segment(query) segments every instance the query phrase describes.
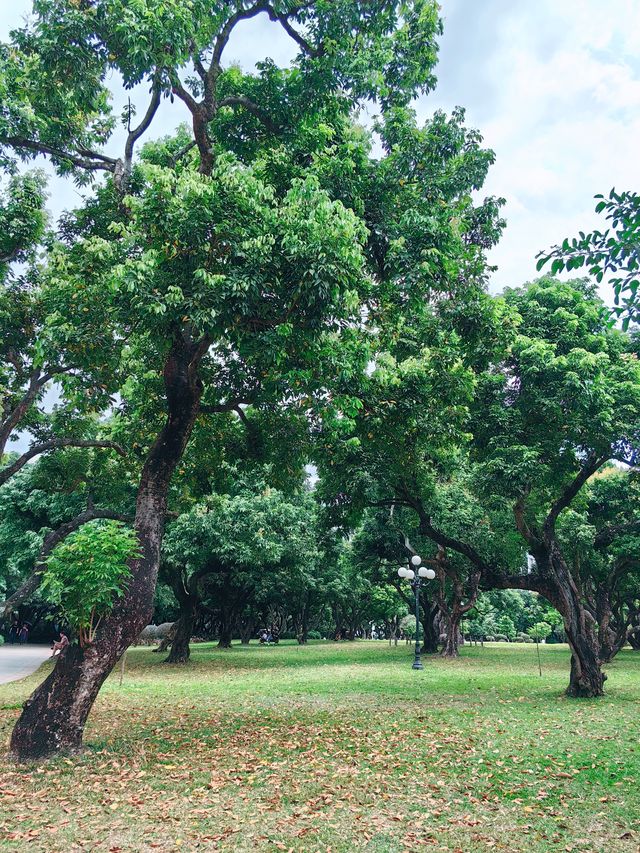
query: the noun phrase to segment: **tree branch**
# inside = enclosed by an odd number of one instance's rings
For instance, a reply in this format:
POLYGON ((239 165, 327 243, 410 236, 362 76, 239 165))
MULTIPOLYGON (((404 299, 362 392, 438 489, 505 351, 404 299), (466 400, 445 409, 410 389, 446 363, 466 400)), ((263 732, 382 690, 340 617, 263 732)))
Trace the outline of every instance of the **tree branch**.
POLYGON ((0 142, 19 149, 21 148, 48 155, 57 159, 66 160, 78 167, 91 171, 107 171, 114 172, 118 161, 103 154, 85 149, 81 149, 82 156, 19 136, 12 137, 0 137, 0 142))
POLYGON ((157 71, 154 75, 152 89, 152 97, 146 112, 142 120, 138 126, 129 132, 125 145, 124 158, 123 177, 128 177, 131 171, 134 147, 136 142, 146 131, 149 127, 156 113, 160 103, 161 95, 161 88, 157 71))
POLYGON ((51 450, 66 447, 90 447, 112 449, 122 456, 126 456, 125 450, 119 445, 112 441, 88 440, 84 440, 69 438, 62 438, 48 440, 32 446, 13 462, 0 471, 0 486, 5 483, 31 459, 40 454, 51 450))
POLYGON ((311 58, 318 58, 322 56, 324 52, 323 46, 315 48, 296 30, 292 26, 289 21, 289 17, 297 12, 301 7, 290 11, 289 14, 277 14, 270 6, 267 11, 271 20, 280 24, 293 41, 295 41, 311 58))
POLYGON ((553 503, 549 513, 546 518, 543 527, 544 533, 549 534, 555 530, 555 525, 558 517, 563 510, 569 506, 580 490, 588 480, 608 459, 608 457, 597 457, 593 452, 586 463, 574 479, 564 490, 558 499, 553 503))
POLYGON ((72 533, 88 522, 98 519, 111 519, 126 522, 134 521, 132 517, 106 509, 98 509, 90 507, 46 535, 35 563, 34 571, 20 587, 0 605, 0 617, 5 617, 26 600, 39 588, 43 571, 40 567, 58 544, 62 542, 72 533))
POLYGON ((243 95, 231 96, 222 99, 217 105, 218 108, 228 106, 241 106, 254 116, 259 119, 262 124, 272 133, 276 134, 279 128, 271 119, 268 114, 249 98, 243 95))

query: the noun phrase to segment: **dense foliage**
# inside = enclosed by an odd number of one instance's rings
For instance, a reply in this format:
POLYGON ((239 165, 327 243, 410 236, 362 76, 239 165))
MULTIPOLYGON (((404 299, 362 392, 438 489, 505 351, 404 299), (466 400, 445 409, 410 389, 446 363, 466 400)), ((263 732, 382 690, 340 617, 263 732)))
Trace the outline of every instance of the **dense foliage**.
POLYGON ((12 750, 22 759, 78 748, 92 703, 115 663, 154 616, 175 617, 169 661, 186 663, 193 633, 217 637, 223 647, 256 634, 330 637, 401 636, 414 596, 396 572, 416 552, 437 576, 420 591, 423 648, 455 658, 464 634, 473 640, 566 639, 573 653, 569 695, 598 697, 604 690, 603 664, 612 658, 638 625, 638 456, 640 452, 640 368, 634 335, 614 327, 590 279, 559 281, 553 274, 586 266, 598 282, 610 272, 622 310, 632 317, 637 283, 637 200, 633 194, 613 195, 598 205, 612 220, 613 233, 595 233, 551 250, 552 275, 490 297, 488 252, 501 237, 503 199, 481 196, 493 155, 459 109, 418 122, 412 101, 433 88, 440 20, 434 0, 274 0, 127 2, 120 0, 33 0, 33 17, 0 46, 0 165, 6 175, 0 201, 0 578, 6 614, 35 601, 61 609, 80 635, 28 703, 13 733, 12 750), (226 60, 235 29, 260 14, 285 33, 297 55, 285 68, 268 59, 246 70, 226 60), (83 203, 52 224, 45 213, 46 185, 32 163, 38 156, 88 191, 83 203), (139 117, 131 100, 118 122, 109 88, 122 85, 122 93, 146 92, 139 117), (154 136, 160 106, 175 119, 169 136, 154 136), (364 126, 360 112, 366 104, 376 115, 364 126), (25 450, 6 453, 16 437, 25 450))

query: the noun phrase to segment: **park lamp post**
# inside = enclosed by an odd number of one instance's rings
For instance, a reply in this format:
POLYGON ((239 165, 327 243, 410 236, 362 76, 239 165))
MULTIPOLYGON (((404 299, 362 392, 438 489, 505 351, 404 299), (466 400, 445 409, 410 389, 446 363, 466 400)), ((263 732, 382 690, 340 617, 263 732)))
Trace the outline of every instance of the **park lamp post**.
POLYGON ((421 565, 421 557, 417 555, 413 555, 410 560, 410 567, 406 568, 402 567, 398 569, 398 575, 402 578, 408 579, 415 594, 416 637, 415 644, 415 655, 412 668, 418 670, 423 669, 420 654, 420 605, 419 598, 422 581, 427 579, 432 580, 437 576, 434 570, 421 565))

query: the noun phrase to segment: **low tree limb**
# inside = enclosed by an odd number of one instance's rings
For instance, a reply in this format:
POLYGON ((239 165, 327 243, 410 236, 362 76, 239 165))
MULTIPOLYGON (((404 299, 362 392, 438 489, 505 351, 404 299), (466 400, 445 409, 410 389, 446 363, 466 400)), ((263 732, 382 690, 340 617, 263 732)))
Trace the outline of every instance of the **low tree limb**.
POLYGON ((112 441, 92 440, 84 440, 69 438, 60 438, 58 439, 51 439, 32 446, 13 462, 0 471, 0 486, 7 482, 10 478, 33 458, 38 455, 51 450, 66 447, 93 447, 98 448, 113 449, 121 456, 126 456, 125 450, 118 444, 112 441))
POLYGON ((8 615, 30 597, 40 586, 43 569, 41 567, 56 546, 86 523, 98 519, 109 519, 126 522, 134 521, 132 517, 107 509, 101 509, 90 506, 69 521, 64 523, 46 535, 36 560, 34 570, 21 586, 0 605, 0 618, 8 615))

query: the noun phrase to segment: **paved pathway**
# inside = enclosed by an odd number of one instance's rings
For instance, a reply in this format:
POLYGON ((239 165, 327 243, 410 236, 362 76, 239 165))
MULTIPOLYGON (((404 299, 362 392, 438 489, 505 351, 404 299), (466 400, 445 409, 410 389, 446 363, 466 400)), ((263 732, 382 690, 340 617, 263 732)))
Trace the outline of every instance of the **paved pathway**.
POLYGON ((0 684, 26 677, 36 670, 51 654, 50 646, 43 645, 11 645, 7 643, 0 646, 0 684))

